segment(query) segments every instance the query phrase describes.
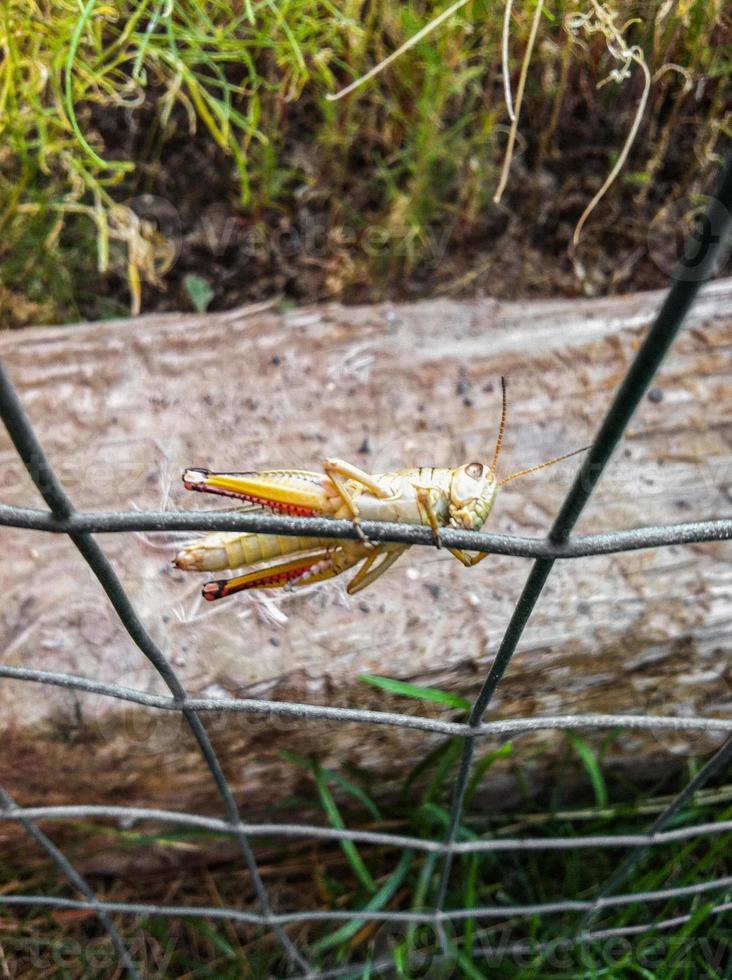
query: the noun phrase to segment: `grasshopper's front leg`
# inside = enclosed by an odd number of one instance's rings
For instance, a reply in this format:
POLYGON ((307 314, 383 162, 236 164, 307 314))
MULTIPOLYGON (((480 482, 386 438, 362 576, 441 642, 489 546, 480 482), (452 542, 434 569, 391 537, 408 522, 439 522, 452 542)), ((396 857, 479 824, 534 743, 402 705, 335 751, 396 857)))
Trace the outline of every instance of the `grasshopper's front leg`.
MULTIPOLYGON (((432 502, 431 494, 429 488, 423 487, 416 487, 418 501, 425 511, 430 526, 432 530, 433 538, 438 549, 442 548, 442 544, 440 532, 440 526, 432 502)), ((450 553, 455 557, 466 567, 473 567, 489 555, 485 552, 479 552, 473 555, 469 555, 461 549, 449 548, 450 553)))
POLYGON ((449 550, 452 555, 456 558, 466 567, 472 567, 476 565, 481 561, 488 556, 489 553, 485 552, 479 552, 471 556, 462 550, 450 548, 449 550))
MULTIPOLYGON (((426 487, 416 487, 417 498, 427 517, 431 528, 436 547, 440 549, 442 545, 439 522, 433 506, 430 489, 426 487)), ((460 561, 466 567, 472 567, 487 557, 489 553, 479 552, 473 555, 469 555, 461 549, 449 548, 450 553, 460 561)))
POLYGON ((429 525, 432 531, 433 539, 438 550, 442 548, 442 543, 440 533, 440 526, 432 502, 431 492, 429 488, 425 487, 416 487, 417 500, 424 510, 427 517, 429 525))

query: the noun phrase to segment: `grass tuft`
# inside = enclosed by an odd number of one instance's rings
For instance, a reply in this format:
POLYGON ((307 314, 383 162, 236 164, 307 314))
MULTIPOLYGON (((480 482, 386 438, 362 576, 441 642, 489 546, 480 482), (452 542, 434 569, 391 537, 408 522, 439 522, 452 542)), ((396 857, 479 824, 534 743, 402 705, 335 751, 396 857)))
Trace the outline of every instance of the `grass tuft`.
POLYGON ((307 0, 250 0, 234 6, 223 0, 57 0, 6 0, 0 18, 0 311, 9 326, 203 303, 189 295, 184 277, 193 274, 213 284, 213 308, 280 293, 296 299, 362 299, 488 289, 495 295, 597 292, 661 283, 663 275, 637 247, 670 193, 691 195, 708 188, 730 130, 729 77, 732 23, 720 0, 650 6, 633 1, 512 5, 503 46, 504 5, 477 0, 451 5, 433 0, 314 5, 307 0), (172 228, 148 203, 162 201, 176 212, 172 228), (584 225, 582 240, 567 261, 572 229, 584 225), (494 203, 504 157, 506 186, 501 205, 494 203), (336 102, 331 96, 362 77, 367 81, 336 102))

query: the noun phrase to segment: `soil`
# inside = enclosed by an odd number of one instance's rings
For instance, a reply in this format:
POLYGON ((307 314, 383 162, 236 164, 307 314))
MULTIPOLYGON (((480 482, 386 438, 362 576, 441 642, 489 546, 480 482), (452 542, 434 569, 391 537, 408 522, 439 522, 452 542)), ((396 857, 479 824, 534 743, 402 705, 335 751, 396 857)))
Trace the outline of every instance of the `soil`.
MULTIPOLYGON (((134 114, 109 112, 92 120, 103 136, 108 154, 137 161, 135 176, 120 196, 176 244, 176 259, 162 282, 143 286, 143 313, 192 309, 185 277, 200 276, 213 291, 207 310, 216 311, 275 297, 295 305, 337 299, 348 304, 421 299, 430 296, 515 298, 596 296, 664 287, 674 268, 681 240, 678 229, 695 209, 691 194, 711 190, 717 169, 709 159, 699 159, 698 142, 705 120, 703 100, 680 114, 662 163, 648 183, 643 176, 658 146, 660 121, 672 111, 672 97, 654 106, 641 130, 623 172, 587 222, 574 259, 570 253, 571 236, 579 216, 606 177, 631 125, 630 114, 619 112, 611 122, 578 94, 579 86, 569 85, 557 127, 545 151, 531 137, 514 158, 507 190, 500 205, 491 203, 499 160, 486 162, 486 203, 476 219, 435 222, 420 245, 408 231, 386 245, 382 235, 388 216, 386 193, 365 147, 353 152, 345 167, 334 168, 312 136, 312 109, 304 99, 290 107, 278 167, 291 175, 291 186, 276 207, 240 206, 238 178, 231 161, 203 131, 190 135, 185 119, 174 114, 164 140, 149 135, 156 130, 154 103, 134 114)), ((117 272, 100 281, 93 271, 78 310, 83 318, 123 312, 130 300, 121 255, 117 272)), ((441 215, 461 214, 459 201, 441 200, 435 188, 441 215)))

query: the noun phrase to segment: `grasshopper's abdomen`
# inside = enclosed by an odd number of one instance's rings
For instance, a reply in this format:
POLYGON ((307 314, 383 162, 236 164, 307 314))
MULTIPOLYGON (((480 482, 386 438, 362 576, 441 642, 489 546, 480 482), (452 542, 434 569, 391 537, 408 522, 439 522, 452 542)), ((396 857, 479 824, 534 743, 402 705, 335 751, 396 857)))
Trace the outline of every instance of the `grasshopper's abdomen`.
POLYGON ((332 541, 310 537, 283 536, 245 532, 213 532, 183 547, 177 555, 174 564, 183 570, 210 571, 239 568, 295 553, 332 545, 332 541))

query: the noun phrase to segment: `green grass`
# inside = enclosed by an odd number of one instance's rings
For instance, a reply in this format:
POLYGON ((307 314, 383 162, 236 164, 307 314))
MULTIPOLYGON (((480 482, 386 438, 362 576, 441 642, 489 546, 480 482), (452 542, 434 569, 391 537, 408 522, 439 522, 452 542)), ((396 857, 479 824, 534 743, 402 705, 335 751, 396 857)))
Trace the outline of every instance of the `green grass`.
MULTIPOLYGON (((520 280, 499 281, 506 244, 535 248, 555 225, 562 243, 622 149, 640 94, 639 76, 595 88, 615 65, 597 33, 570 39, 563 27, 570 0, 547 6, 531 62, 519 128, 519 148, 502 208, 492 205, 506 140, 507 117, 500 74, 501 5, 475 0, 351 97, 332 103, 325 96, 373 66, 431 20, 446 5, 428 0, 358 2, 167 0, 7 0, 0 13, 0 310, 4 326, 121 314, 144 307, 153 287, 181 272, 185 304, 200 311, 221 300, 203 249, 175 265, 170 234, 150 221, 138 222, 128 200, 150 193, 175 198, 181 159, 208 160, 215 194, 242 223, 265 232, 316 216, 324 228, 318 298, 392 289, 408 276, 435 274, 440 235, 449 228, 451 257, 440 274, 445 292, 468 288, 487 268, 495 291, 525 289, 520 280), (565 173, 574 184, 543 186, 545 177, 565 173), (519 230, 507 238, 498 223, 509 214, 519 230)), ((634 249, 668 191, 690 194, 705 184, 729 129, 731 27, 722 0, 683 0, 656 17, 661 8, 629 2, 614 4, 618 22, 641 16, 626 32, 654 72, 669 64, 681 65, 654 80, 646 117, 623 174, 584 231, 611 269, 619 205, 631 199, 638 212, 624 233, 634 249)), ((689 775, 684 771, 654 787, 621 784, 604 760, 611 743, 570 734, 552 792, 537 800, 519 744, 483 747, 474 761, 460 837, 642 832, 689 775), (525 800, 520 812, 484 813, 483 791, 498 774, 511 773, 525 800)), ((469 918, 449 931, 460 977, 723 977, 728 930, 710 911, 708 894, 646 906, 628 905, 603 912, 601 927, 616 929, 693 912, 679 947, 666 932, 617 943, 598 942, 541 956, 505 957, 487 967, 480 950, 514 941, 551 942, 573 930, 576 916, 545 916, 499 924, 469 918)), ((444 837, 461 742, 441 741, 386 799, 376 776, 346 766, 330 772, 316 760, 289 756, 304 776, 303 796, 282 806, 282 814, 315 812, 330 826, 381 828, 423 837, 444 837)), ((318 907, 396 910, 430 908, 437 893, 441 862, 433 855, 345 843, 302 851, 282 875, 292 880, 296 906, 313 895, 318 907)), ((621 851, 599 850, 464 855, 455 860, 447 907, 527 903, 591 896, 617 865, 621 851)), ((145 976, 263 977, 282 968, 271 936, 222 922, 122 919, 119 924, 147 965, 145 976)), ((0 948, 20 977, 51 976, 108 976, 112 969, 109 947, 92 918, 55 915, 40 909, 1 913, 0 948)), ((323 968, 390 954, 403 978, 420 973, 409 965, 415 950, 432 955, 436 937, 422 927, 405 927, 396 933, 364 923, 292 930, 323 968)), ((245 874, 228 860, 199 870, 192 883, 177 871, 140 881, 94 881, 108 897, 240 906, 250 890, 245 874)), ((626 887, 635 891, 699 883, 727 873, 728 835, 652 849, 626 887)), ((140 833, 87 824, 72 841, 75 859, 101 834, 120 851, 149 848, 177 857, 217 838, 187 831, 140 833)), ((465 719, 468 703, 453 694, 366 676, 363 682, 465 719)), ((6 856, 0 870, 0 890, 67 894, 46 866, 25 864, 22 878, 6 856)), ((732 819, 732 795, 725 786, 704 792, 674 823, 732 819)), ((514 88, 535 7, 516 4, 511 29, 511 68, 514 88)), ((194 192, 201 173, 195 170, 178 207, 183 230, 194 228, 201 203, 194 192)), ((258 841, 274 882, 290 848, 279 841, 258 841)))
MULTIPOLYGON (((534 978, 637 977, 647 980, 726 977, 731 952, 728 914, 714 915, 714 905, 731 897, 732 888, 605 908, 592 924, 594 930, 620 930, 690 915, 686 923, 637 935, 611 935, 563 946, 580 925, 577 912, 486 919, 470 917, 445 925, 452 966, 440 973, 438 936, 430 925, 373 923, 367 917, 344 923, 319 923, 288 928, 291 936, 313 964, 322 969, 355 965, 351 976, 534 978), (385 959, 393 964, 392 972, 355 966, 385 959), (530 947, 516 953, 515 943, 530 947)), ((511 742, 478 749, 468 787, 458 840, 646 833, 652 821, 698 770, 702 761, 691 758, 650 782, 634 784, 605 761, 616 735, 586 738, 568 732, 548 789, 527 792, 523 806, 495 804, 534 782, 543 759, 511 742)), ((436 903, 443 859, 422 851, 349 842, 309 842, 259 837, 252 840, 276 909, 349 909, 367 912, 429 911, 436 903)), ((449 738, 438 745, 384 797, 379 775, 345 764, 338 770, 327 769, 316 759, 285 755, 304 775, 301 795, 285 800, 267 819, 309 821, 337 828, 380 830, 433 840, 444 839, 461 743, 449 738)), ((198 830, 119 829, 106 823, 77 822, 63 849, 76 861, 99 849, 100 835, 122 868, 128 852, 133 870, 144 853, 170 854, 169 869, 91 881, 99 893, 112 900, 246 907, 256 904, 239 855, 198 863, 194 858, 226 838, 198 830)), ((592 848, 549 851, 505 851, 455 856, 445 908, 524 905, 594 897, 628 852, 626 848, 592 848)), ((262 977, 284 975, 284 964, 271 932, 219 920, 152 918, 138 923, 125 915, 116 921, 147 977, 262 977)), ((93 916, 53 914, 41 909, 7 909, 0 914, 0 946, 20 977, 35 977, 42 966, 50 976, 108 976, 113 967, 114 955, 93 916)), ((695 886, 728 875, 731 834, 709 834, 650 848, 615 894, 695 886)), ((666 829, 732 819, 732 784, 705 787, 666 829)), ((22 862, 23 876, 0 866, 0 892, 69 894, 53 870, 40 863, 22 862)), ((387 684, 388 679, 363 676, 366 682, 391 692, 441 705, 462 721, 467 713, 447 691, 387 684)), ((54 839, 64 832, 56 824, 48 826, 54 839)))
MULTIPOLYGON (((323 244, 312 259, 321 271, 313 290, 321 298, 397 287, 406 276, 429 276, 439 262, 441 237, 449 232, 451 253, 460 256, 450 289, 479 276, 471 263, 493 237, 498 246, 505 213, 491 204, 506 143, 507 114, 503 98, 500 49, 502 4, 474 0, 350 97, 331 103, 325 97, 376 64, 447 6, 434 0, 332 4, 323 0, 245 0, 236 6, 222 0, 6 0, 0 18, 0 312, 8 325, 138 311, 174 269, 171 241, 152 221, 139 222, 129 201, 149 192, 180 204, 185 231, 199 216, 200 183, 211 179, 216 195, 249 228, 268 232, 316 217, 323 244), (189 185, 178 186, 180 154, 195 153, 189 185)), ((594 88, 619 63, 606 52, 603 37, 581 28, 567 34, 568 0, 547 4, 529 70, 506 204, 516 210, 526 246, 543 206, 536 181, 543 170, 577 170, 580 183, 572 220, 576 220, 622 146, 640 96, 640 76, 594 88), (591 144, 589 157, 576 161, 578 142, 591 144)), ((689 86, 675 69, 661 73, 653 83, 649 107, 626 169, 632 182, 616 189, 652 206, 653 180, 685 191, 693 181, 689 161, 712 167, 714 149, 729 131, 728 86, 732 31, 720 0, 686 0, 653 17, 647 5, 623 0, 612 5, 618 24, 639 17, 625 32, 629 43, 638 44, 653 73, 670 63, 682 66, 689 86)), ((510 39, 513 92, 531 24, 532 4, 514 5, 510 39)), ((180 302, 204 308, 209 259, 200 250, 183 254, 189 271, 204 277, 201 289, 183 291, 180 302)), ((599 211, 586 232, 599 238, 608 212, 599 211)), ((655 212, 639 212, 639 227, 655 212)))

